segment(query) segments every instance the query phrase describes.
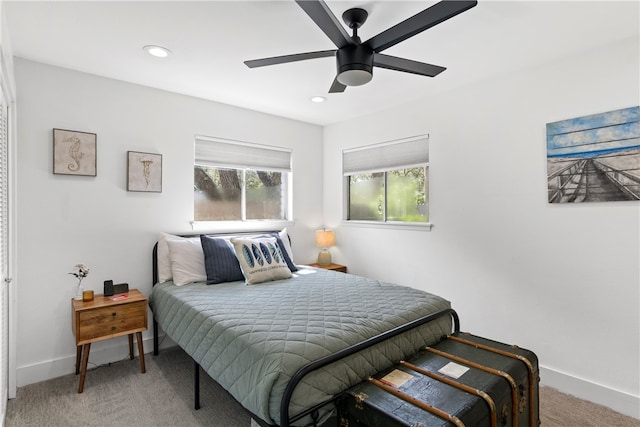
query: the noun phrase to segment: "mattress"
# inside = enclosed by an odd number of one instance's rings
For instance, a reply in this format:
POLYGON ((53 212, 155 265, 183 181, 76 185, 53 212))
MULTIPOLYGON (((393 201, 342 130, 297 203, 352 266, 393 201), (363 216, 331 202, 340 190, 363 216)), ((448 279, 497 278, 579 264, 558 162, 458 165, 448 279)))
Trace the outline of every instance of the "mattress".
MULTIPOLYGON (((150 300, 155 319, 168 336, 184 349, 203 369, 249 411, 269 424, 279 425, 280 419, 280 402, 288 381, 300 367, 309 362, 421 317, 450 307, 450 303, 441 297, 412 288, 383 282, 350 274, 305 267, 296 272, 292 278, 247 286, 244 282, 230 282, 214 285, 195 283, 178 287, 170 281, 154 286, 150 300)), ((433 344, 451 331, 451 319, 447 316, 376 345, 310 374, 295 388, 289 409, 291 416, 330 398, 366 377, 412 354, 421 346, 433 344)))

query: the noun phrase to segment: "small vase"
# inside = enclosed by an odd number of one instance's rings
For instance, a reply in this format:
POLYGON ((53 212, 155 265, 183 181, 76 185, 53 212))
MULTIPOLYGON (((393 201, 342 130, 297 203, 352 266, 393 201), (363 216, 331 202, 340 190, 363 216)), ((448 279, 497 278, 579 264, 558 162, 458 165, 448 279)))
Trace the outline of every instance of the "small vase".
POLYGON ((75 296, 74 297, 75 300, 82 300, 83 298, 83 293, 84 289, 80 282, 79 282, 77 287, 75 296))

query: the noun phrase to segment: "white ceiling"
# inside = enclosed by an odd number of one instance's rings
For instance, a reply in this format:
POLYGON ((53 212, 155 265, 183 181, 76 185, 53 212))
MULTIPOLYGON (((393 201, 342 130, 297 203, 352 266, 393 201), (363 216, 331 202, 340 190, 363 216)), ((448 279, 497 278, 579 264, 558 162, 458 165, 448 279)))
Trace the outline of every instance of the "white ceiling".
MULTIPOLYGON (((640 5, 638 1, 480 1, 476 7, 388 49, 384 53, 447 67, 446 71, 434 78, 375 68, 373 80, 367 85, 349 88, 343 93, 327 94, 336 72, 334 58, 324 58, 260 68, 248 69, 243 60, 336 48, 294 1, 159 1, 99 1, 64 1, 4 1, 14 55, 28 59, 322 125, 341 121, 481 80, 549 62, 629 37, 639 37, 640 5), (147 44, 163 45, 174 53, 164 60, 151 57, 141 50, 147 44), (314 94, 327 97, 326 103, 316 104, 309 101, 314 94)), ((328 1, 328 5, 341 22, 342 11, 352 7, 361 7, 369 11, 369 18, 359 32, 363 41, 435 3, 431 1, 328 1)))

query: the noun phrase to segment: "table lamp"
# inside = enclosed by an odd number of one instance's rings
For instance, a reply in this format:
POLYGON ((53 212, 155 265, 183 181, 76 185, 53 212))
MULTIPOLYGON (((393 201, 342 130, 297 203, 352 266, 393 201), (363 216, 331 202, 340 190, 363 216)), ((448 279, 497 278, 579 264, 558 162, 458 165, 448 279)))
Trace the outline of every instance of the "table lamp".
POLYGON ((332 264, 331 255, 328 248, 335 245, 335 236, 332 230, 322 229, 324 230, 316 230, 316 245, 321 248, 322 248, 318 255, 317 264, 325 266, 332 264))

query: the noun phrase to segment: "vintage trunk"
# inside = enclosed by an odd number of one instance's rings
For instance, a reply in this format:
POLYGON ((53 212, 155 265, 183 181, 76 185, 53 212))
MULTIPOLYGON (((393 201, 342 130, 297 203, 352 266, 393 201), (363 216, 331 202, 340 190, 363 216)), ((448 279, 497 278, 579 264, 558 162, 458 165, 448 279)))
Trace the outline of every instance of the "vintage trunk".
POLYGON ((347 390, 339 401, 338 408, 341 427, 383 427, 402 426, 411 427, 434 426, 490 426, 537 427, 539 423, 538 361, 536 355, 530 351, 465 333, 457 333, 444 339, 432 347, 427 347, 411 358, 398 364, 347 390))

